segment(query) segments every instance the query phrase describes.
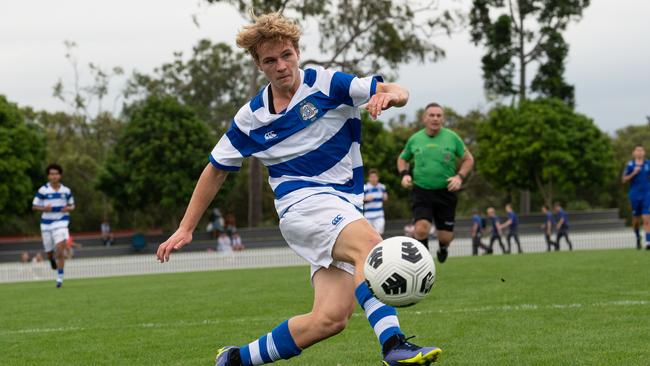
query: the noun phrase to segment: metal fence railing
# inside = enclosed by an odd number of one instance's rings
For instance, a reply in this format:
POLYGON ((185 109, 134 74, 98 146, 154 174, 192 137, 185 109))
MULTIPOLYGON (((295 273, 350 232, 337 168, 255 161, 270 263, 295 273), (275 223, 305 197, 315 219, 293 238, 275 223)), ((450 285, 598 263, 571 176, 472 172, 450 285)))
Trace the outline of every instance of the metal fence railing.
MULTIPOLYGON (((126 255, 122 256, 72 259, 66 262, 66 279, 166 273, 218 270, 244 268, 258 268, 307 265, 305 261, 292 252, 287 246, 279 248, 253 249, 238 252, 227 253, 210 251, 179 253, 174 254, 171 261, 165 264, 158 263, 152 255, 126 255)), ((580 232, 569 234, 574 250, 617 249, 635 247, 635 238, 631 229, 623 229, 604 231, 580 232)), ((0 283, 45 280, 54 280, 55 272, 50 269, 48 261, 37 263, 0 263, 0 283)), ((528 253, 545 251, 547 247, 543 235, 520 235, 523 252, 528 253)), ((471 256, 471 242, 469 238, 460 238, 455 240, 450 248, 450 256, 471 256)), ((499 245, 495 243, 495 254, 500 255, 499 245)), ((566 243, 562 241, 561 250, 568 250, 566 243)), ((437 244, 432 243, 431 248, 433 252, 437 249, 437 244)), ((483 242, 487 244, 490 238, 484 238, 483 242)), ((503 237, 504 245, 507 238, 503 237)))

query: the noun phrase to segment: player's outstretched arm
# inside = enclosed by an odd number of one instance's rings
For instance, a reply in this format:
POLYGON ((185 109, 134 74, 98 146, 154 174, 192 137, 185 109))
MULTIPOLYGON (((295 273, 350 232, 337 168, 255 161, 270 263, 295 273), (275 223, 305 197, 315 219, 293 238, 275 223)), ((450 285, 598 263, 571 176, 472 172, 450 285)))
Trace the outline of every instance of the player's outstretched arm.
POLYGON ((369 112, 373 119, 375 119, 380 115, 382 111, 392 107, 403 107, 408 101, 409 97, 409 93, 406 89, 399 85, 394 83, 377 83, 376 92, 370 99, 365 108, 369 112))
POLYGON ((189 204, 184 216, 176 232, 166 241, 159 246, 156 255, 158 260, 162 263, 168 261, 172 251, 180 249, 192 240, 192 234, 202 215, 216 195, 227 176, 229 172, 215 168, 212 164, 208 163, 201 175, 196 185, 189 204))

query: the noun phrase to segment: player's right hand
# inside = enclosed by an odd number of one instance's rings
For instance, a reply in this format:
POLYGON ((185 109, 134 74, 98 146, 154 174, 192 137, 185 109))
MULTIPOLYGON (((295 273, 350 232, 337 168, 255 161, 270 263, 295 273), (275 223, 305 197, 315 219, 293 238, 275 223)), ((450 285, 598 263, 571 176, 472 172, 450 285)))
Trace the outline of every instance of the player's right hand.
POLYGON ((401 185, 405 188, 410 188, 412 185, 412 178, 410 175, 406 175, 402 177, 401 185))
POLYGON ((192 232, 185 231, 179 228, 169 239, 160 245, 157 251, 156 256, 159 262, 162 263, 169 261, 170 255, 173 250, 178 250, 192 241, 192 232))
POLYGON ((636 165, 632 173, 633 174, 635 175, 639 173, 641 169, 641 167, 637 165, 636 165))

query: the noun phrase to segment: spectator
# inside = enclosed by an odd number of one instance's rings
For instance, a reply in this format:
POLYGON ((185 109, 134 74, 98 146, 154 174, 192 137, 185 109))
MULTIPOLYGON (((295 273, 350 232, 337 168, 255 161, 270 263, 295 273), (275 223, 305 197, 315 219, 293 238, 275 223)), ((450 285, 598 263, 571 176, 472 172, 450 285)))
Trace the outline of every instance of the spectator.
POLYGON ((225 222, 225 230, 230 240, 230 243, 233 251, 240 251, 246 248, 242 245, 241 237, 237 230, 236 223, 235 215, 231 213, 226 215, 225 222))
POLYGON ((24 264, 29 263, 30 259, 29 254, 27 251, 23 251, 21 254, 20 258, 20 262, 24 264))
POLYGON ((101 226, 101 235, 103 243, 105 247, 110 247, 114 242, 114 236, 109 222, 106 218, 102 221, 101 226))
POLYGON ((541 227, 544 233, 545 241, 547 245, 547 251, 551 251, 552 246, 556 251, 560 249, 559 248, 558 244, 551 239, 552 235, 554 219, 552 214, 549 209, 547 205, 543 205, 541 209, 542 212, 545 216, 544 223, 541 227))
POLYGON ((488 219, 489 217, 491 224, 491 234, 489 247, 489 251, 493 253, 493 245, 495 241, 498 241, 503 254, 509 254, 504 245, 502 241, 502 233, 500 227, 500 220, 499 216, 497 216, 493 207, 489 207, 487 210, 488 219))
POLYGON ((482 243, 482 234, 484 227, 484 219, 480 215, 478 209, 473 209, 472 212, 473 213, 472 220, 471 234, 472 242, 472 255, 478 255, 478 249, 480 248, 484 250, 486 254, 491 254, 492 252, 491 248, 486 245, 482 243))
POLYGON ((560 202, 556 202, 554 206, 554 211, 556 215, 557 219, 556 228, 557 232, 556 239, 556 249, 559 250, 560 244, 560 240, 564 237, 568 245, 570 252, 572 249, 572 244, 569 238, 568 233, 569 226, 568 223, 568 216, 561 206, 560 202))
POLYGON ((513 238, 517 245, 519 255, 522 251, 518 234, 518 227, 519 223, 517 214, 513 211, 512 204, 509 203, 505 205, 505 208, 508 216, 508 220, 501 225, 501 229, 508 228, 507 241, 508 248, 508 252, 512 252, 512 245, 511 241, 513 238))
POLYGON ((220 209, 216 207, 212 209, 209 219, 210 223, 208 226, 212 239, 216 239, 220 237, 220 235, 224 233, 224 220, 222 215, 220 209))

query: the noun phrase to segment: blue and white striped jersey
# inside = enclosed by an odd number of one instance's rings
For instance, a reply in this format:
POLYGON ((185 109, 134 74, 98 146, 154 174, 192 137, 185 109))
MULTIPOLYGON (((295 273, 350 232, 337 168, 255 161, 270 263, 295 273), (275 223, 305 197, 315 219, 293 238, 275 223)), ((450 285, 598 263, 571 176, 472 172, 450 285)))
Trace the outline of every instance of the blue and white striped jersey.
POLYGON ((370 201, 364 202, 364 216, 368 219, 373 219, 380 218, 384 217, 383 204, 383 197, 386 192, 386 188, 383 184, 379 183, 375 186, 367 182, 364 186, 364 191, 365 199, 370 201))
POLYGON ((57 191, 48 183, 39 188, 36 195, 33 200, 33 206, 52 206, 52 212, 42 212, 41 221, 41 231, 47 231, 62 228, 67 228, 70 220, 70 215, 66 212, 61 212, 62 209, 68 205, 74 205, 74 199, 71 190, 62 184, 57 191))
POLYGON ((363 165, 360 151, 361 129, 359 106, 366 103, 375 92, 380 77, 361 78, 320 68, 300 70, 301 84, 284 112, 273 115, 269 109, 268 85, 238 111, 229 130, 222 136, 209 157, 212 164, 219 169, 230 171, 239 170, 245 157, 255 156, 268 168, 269 183, 275 194, 275 206, 280 218, 294 204, 314 194, 334 194, 352 203, 361 211, 363 202, 363 165))

